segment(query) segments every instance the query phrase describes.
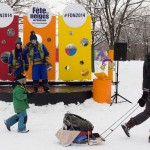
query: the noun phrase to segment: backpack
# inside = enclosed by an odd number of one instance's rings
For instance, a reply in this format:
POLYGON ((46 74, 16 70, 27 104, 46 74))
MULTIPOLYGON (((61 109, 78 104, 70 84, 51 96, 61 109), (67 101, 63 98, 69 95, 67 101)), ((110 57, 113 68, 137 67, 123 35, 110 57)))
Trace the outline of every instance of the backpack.
POLYGON ((84 131, 92 131, 94 127, 92 124, 92 123, 85 119, 77 115, 69 113, 66 113, 64 116, 63 122, 64 126, 63 128, 67 130, 71 130, 84 131))

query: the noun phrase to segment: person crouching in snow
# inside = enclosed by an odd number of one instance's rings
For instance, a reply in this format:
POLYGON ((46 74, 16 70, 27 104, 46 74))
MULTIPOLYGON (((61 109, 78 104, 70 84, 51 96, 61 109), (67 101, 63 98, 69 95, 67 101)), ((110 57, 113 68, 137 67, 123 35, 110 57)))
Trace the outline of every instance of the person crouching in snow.
POLYGON ((33 93, 29 93, 28 90, 27 92, 25 87, 26 81, 26 76, 24 75, 19 74, 15 79, 15 80, 12 86, 13 88, 13 102, 14 110, 16 114, 12 116, 6 120, 4 122, 8 130, 11 131, 11 126, 12 126, 16 123, 18 122, 18 132, 23 133, 25 133, 29 131, 29 130, 26 129, 27 118, 27 114, 26 109, 30 108, 29 107, 28 100, 28 98, 32 96, 33 93))
POLYGON ((139 105, 142 107, 144 107, 146 103, 146 105, 145 110, 134 117, 130 118, 130 120, 126 123, 122 125, 122 127, 127 136, 130 137, 130 132, 129 134, 130 129, 134 127, 136 125, 138 125, 142 123, 147 120, 150 116, 150 53, 145 56, 145 59, 143 67, 143 93, 142 97, 138 100, 139 105))

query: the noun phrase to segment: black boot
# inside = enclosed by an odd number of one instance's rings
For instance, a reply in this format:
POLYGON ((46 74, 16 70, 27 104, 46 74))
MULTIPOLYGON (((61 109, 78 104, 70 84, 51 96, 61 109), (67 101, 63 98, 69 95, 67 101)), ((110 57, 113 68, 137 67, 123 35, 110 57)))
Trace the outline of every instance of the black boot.
POLYGON ((134 127, 135 125, 132 119, 132 118, 126 123, 121 125, 125 133, 129 138, 130 136, 130 132, 129 134, 130 129, 134 127))
POLYGON ((46 93, 50 93, 49 87, 43 87, 43 88, 46 93))
POLYGON ((9 127, 6 123, 6 119, 4 122, 4 124, 5 124, 8 131, 11 131, 10 125, 9 127))
POLYGON ((50 93, 49 86, 47 78, 46 80, 42 80, 42 82, 43 88, 46 93, 50 93))

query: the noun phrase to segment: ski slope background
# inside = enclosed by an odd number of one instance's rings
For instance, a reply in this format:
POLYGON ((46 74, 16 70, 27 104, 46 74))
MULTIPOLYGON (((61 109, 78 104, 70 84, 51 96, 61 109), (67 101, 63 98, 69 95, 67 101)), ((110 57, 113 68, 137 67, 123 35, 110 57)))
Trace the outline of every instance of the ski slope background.
MULTIPOLYGON (((54 105, 38 106, 33 105, 35 104, 30 104, 30 109, 27 110, 28 116, 27 128, 31 131, 28 133, 17 133, 17 125, 13 126, 11 132, 7 131, 3 121, 9 117, 14 114, 13 107, 12 103, 8 103, 0 101, 0 149, 3 150, 66 150, 101 150, 134 150, 132 149, 141 150, 150 150, 150 143, 148 143, 148 137, 150 134, 149 130, 150 128, 150 119, 142 124, 131 129, 131 137, 129 138, 125 135, 120 125, 119 126, 120 122, 114 126, 110 129, 115 129, 113 132, 110 130, 103 135, 104 138, 106 135, 106 141, 98 145, 90 146, 85 144, 79 145, 74 144, 68 147, 65 147, 61 145, 55 135, 58 129, 62 127, 64 114, 69 111, 69 112, 74 113, 92 122, 94 126, 93 132, 101 134, 104 131, 117 120, 135 105, 136 105, 138 100, 141 96, 142 92, 142 75, 143 61, 127 61, 119 63, 119 94, 128 99, 132 104, 128 102, 118 103, 113 103, 112 107, 108 104, 101 104, 96 102, 91 98, 86 100, 84 103, 75 105, 75 104, 64 105, 63 102, 54 105), (111 134, 107 136, 108 133, 112 133, 111 134)), ((145 109, 140 107, 130 116, 134 116, 145 109)), ((112 96, 114 93, 114 85, 112 85, 112 96)), ((118 96, 118 102, 124 101, 118 96)), ((127 122, 130 117, 126 119, 127 122)), ((97 68, 100 66, 96 66, 97 68)))

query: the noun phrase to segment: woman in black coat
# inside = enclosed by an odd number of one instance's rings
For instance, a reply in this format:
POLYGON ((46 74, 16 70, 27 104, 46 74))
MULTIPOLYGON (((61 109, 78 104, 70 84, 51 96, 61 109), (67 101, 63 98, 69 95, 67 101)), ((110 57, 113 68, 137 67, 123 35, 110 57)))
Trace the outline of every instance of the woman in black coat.
POLYGON ((142 107, 146 106, 145 107, 145 110, 134 117, 130 118, 130 120, 126 123, 122 125, 121 125, 124 131, 129 138, 130 136, 130 132, 129 134, 130 129, 134 127, 136 125, 138 125, 142 123, 147 120, 150 116, 150 53, 145 56, 145 59, 143 67, 143 92, 142 96, 138 101, 139 105, 142 107))

